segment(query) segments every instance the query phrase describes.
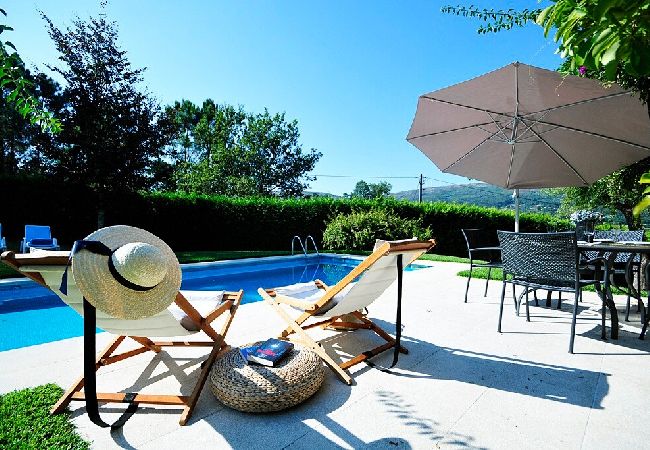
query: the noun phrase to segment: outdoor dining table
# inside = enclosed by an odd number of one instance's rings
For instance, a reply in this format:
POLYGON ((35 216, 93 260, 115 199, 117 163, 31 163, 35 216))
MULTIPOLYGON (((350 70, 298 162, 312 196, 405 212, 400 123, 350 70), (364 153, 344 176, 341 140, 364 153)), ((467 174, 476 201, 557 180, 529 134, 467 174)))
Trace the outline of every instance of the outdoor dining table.
MULTIPOLYGON (((631 296, 642 302, 643 311, 646 306, 641 297, 641 293, 634 288, 633 277, 631 271, 631 263, 635 255, 650 255, 650 242, 630 241, 595 240, 592 242, 578 241, 577 245, 580 252, 598 252, 599 256, 604 256, 608 275, 603 281, 603 289, 604 303, 610 311, 611 323, 611 339, 618 339, 618 313, 613 298, 611 289, 614 261, 619 253, 629 253, 630 255, 627 261, 625 279, 626 279, 627 289, 631 296)), ((644 325, 639 339, 643 339, 650 318, 650 314, 644 314, 644 325)), ((605 321, 606 321, 604 308, 603 308, 601 337, 606 340, 605 321)), ((645 275, 647 280, 650 264, 645 269, 645 275)))

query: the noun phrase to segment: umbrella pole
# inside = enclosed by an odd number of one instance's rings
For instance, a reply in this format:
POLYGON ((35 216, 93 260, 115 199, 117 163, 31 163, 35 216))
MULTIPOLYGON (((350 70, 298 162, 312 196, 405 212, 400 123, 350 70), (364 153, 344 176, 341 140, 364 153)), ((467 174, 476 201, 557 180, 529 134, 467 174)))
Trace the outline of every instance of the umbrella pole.
POLYGON ((515 219, 514 230, 515 232, 519 232, 519 214, 520 206, 519 199, 520 201, 519 194, 519 189, 514 189, 513 196, 515 200, 515 219))

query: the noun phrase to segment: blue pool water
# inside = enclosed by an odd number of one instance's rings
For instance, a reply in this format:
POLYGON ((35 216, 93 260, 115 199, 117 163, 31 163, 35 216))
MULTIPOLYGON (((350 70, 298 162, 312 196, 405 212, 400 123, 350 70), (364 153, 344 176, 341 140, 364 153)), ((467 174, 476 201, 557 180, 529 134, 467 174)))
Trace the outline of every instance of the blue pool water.
MULTIPOLYGON (((307 257, 282 257, 251 259, 203 264, 183 265, 183 280, 182 289, 195 290, 224 290, 237 291, 244 288, 243 304, 261 300, 256 291, 260 287, 269 288, 320 279, 327 284, 334 284, 344 277, 351 269, 360 263, 361 259, 341 256, 325 255, 311 255, 307 257)), ((33 282, 0 284, 0 351, 24 347, 83 335, 83 322, 81 317, 49 290, 40 286, 33 282)), ((406 270, 416 270, 427 266, 412 265, 406 270)))

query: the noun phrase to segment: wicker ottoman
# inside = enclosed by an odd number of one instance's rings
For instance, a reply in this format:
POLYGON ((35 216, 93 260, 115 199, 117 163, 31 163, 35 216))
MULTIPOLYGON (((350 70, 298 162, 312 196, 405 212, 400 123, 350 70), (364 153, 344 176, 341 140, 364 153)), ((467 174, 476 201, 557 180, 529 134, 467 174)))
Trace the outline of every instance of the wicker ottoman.
POLYGON ((247 412, 263 412, 278 411, 295 405, 305 400, 314 394, 320 387, 324 379, 324 371, 320 357, 312 351, 297 347, 275 367, 268 367, 255 364, 246 364, 237 347, 233 348, 215 362, 210 373, 211 389, 219 401, 232 408, 247 412))

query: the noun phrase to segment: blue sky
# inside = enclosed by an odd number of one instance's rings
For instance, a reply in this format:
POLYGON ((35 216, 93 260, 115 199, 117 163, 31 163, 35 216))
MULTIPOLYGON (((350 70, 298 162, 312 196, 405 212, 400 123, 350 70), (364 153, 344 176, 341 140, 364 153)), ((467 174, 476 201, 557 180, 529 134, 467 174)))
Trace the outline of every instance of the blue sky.
MULTIPOLYGON (((533 26, 491 35, 477 35, 477 21, 440 13, 440 7, 460 1, 317 0, 235 1, 112 0, 107 8, 108 17, 118 23, 121 45, 134 67, 147 67, 144 86, 164 105, 185 98, 199 104, 208 97, 220 103, 239 105, 250 111, 286 112, 287 119, 298 119, 302 145, 324 153, 313 174, 348 176, 344 178, 319 177, 311 186, 311 190, 336 193, 350 192, 360 178, 373 183, 386 178, 396 191, 416 188, 420 172, 429 178, 424 186, 467 182, 464 178, 441 173, 425 156, 404 140, 415 112, 418 95, 469 79, 517 60, 553 70, 560 64, 552 39, 544 39, 541 27, 533 26), (405 179, 386 177, 414 177, 405 179)), ((37 10, 43 10, 58 27, 70 25, 75 15, 84 19, 99 12, 99 1, 79 0, 6 0, 3 6, 15 31, 7 34, 29 66, 34 65, 47 72, 44 63, 56 63, 57 54, 37 10)), ((469 1, 464 4, 504 8, 535 8, 537 0, 497 1, 469 1)))

